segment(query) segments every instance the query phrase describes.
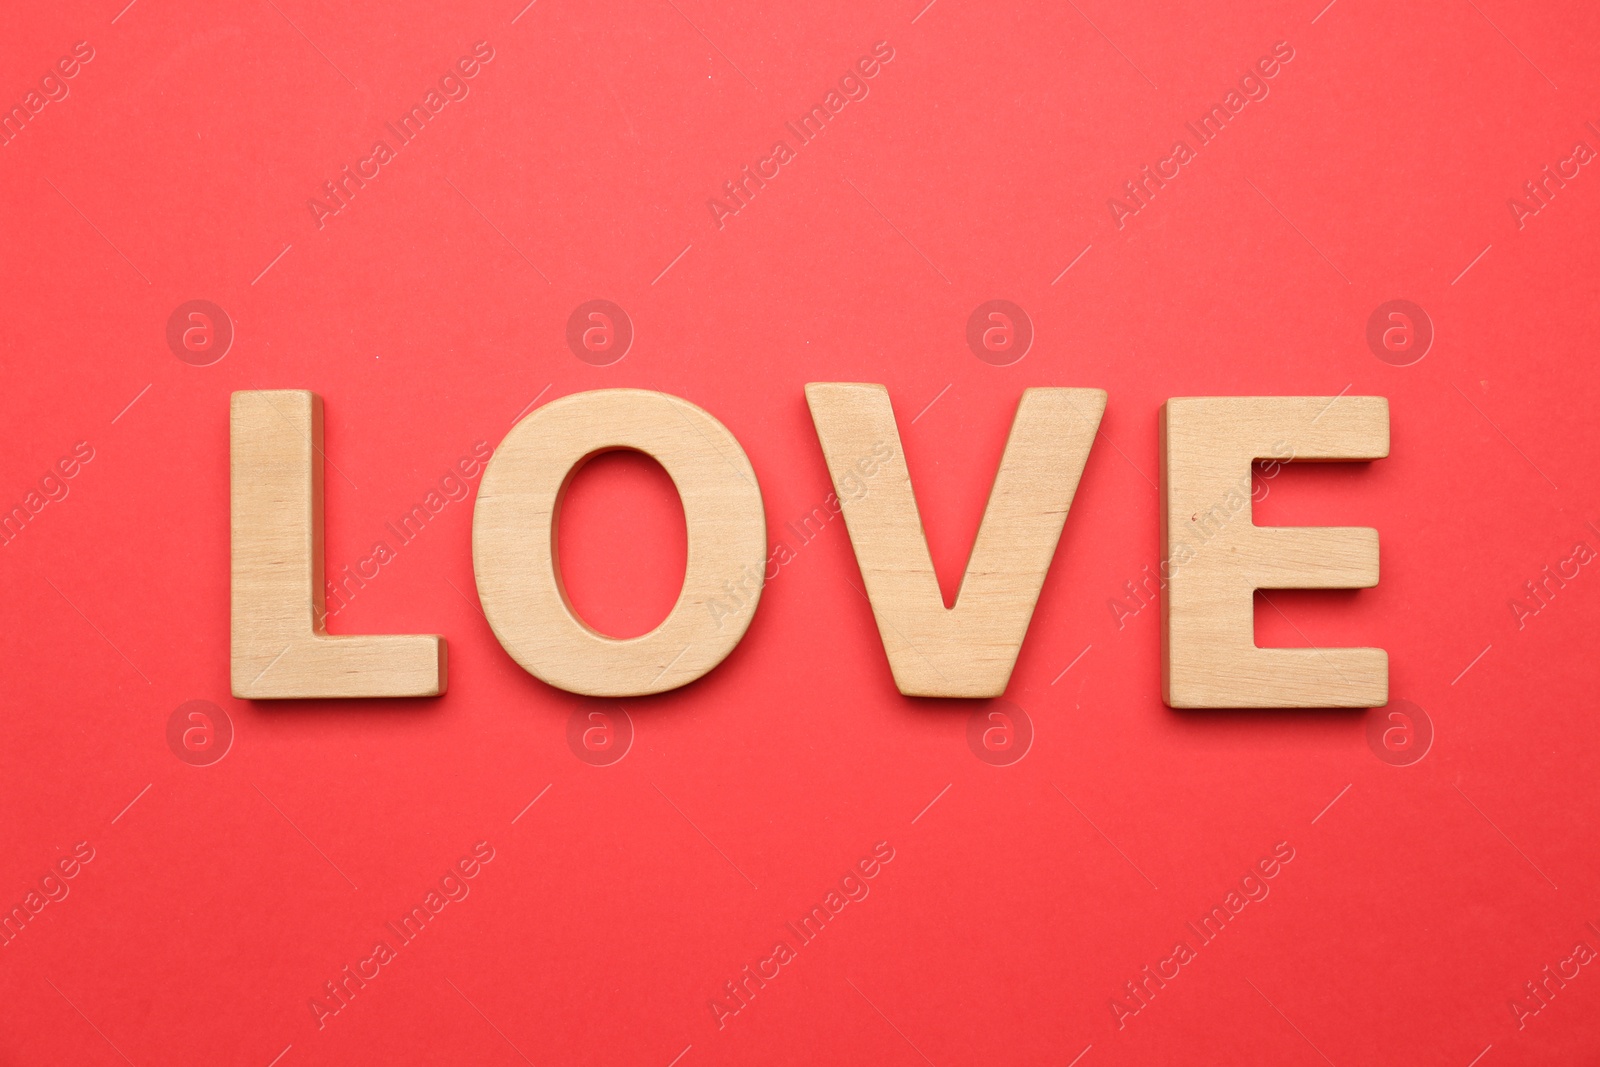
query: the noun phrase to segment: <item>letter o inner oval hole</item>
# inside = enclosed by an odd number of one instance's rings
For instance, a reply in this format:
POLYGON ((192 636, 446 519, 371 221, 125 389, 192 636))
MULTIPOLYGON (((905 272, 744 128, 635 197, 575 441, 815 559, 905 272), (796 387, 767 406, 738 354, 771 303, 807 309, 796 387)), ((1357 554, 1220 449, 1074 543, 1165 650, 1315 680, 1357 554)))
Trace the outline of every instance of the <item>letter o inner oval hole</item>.
POLYGON ((620 448, 591 455, 569 474, 557 505, 553 543, 557 576, 569 605, 586 626, 605 636, 619 639, 643 636, 667 618, 681 591, 687 564, 687 532, 682 503, 669 473, 648 454, 620 448))

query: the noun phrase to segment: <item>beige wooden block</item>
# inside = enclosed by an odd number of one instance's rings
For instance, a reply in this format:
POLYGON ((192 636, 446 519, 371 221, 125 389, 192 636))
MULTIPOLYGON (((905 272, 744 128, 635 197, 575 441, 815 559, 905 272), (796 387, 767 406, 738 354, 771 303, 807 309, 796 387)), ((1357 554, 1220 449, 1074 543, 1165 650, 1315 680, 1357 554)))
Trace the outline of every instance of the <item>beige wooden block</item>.
POLYGON ((896 684, 908 696, 983 698, 1000 696, 1006 688, 1104 411, 1107 393, 1097 389, 1033 388, 1023 391, 954 607, 945 607, 927 544, 887 389, 878 384, 810 383, 805 392, 896 684), (867 480, 854 473, 857 463, 885 450, 890 454, 867 480))
POLYGON ((435 635, 328 635, 325 625, 323 526, 323 408, 321 398, 308 390, 236 391, 231 400, 231 681, 235 698, 284 699, 437 696, 447 685, 446 641, 435 635))
POLYGON ((1373 648, 1258 648, 1255 643, 1253 598, 1255 589, 1373 587, 1379 580, 1378 531, 1368 528, 1259 527, 1252 523, 1251 468, 1255 459, 1306 461, 1369 460, 1388 456, 1390 439, 1388 401, 1380 396, 1170 398, 1161 410, 1162 556, 1167 580, 1163 597, 1163 696, 1175 708, 1379 707, 1388 700, 1388 659, 1385 650, 1373 648))
POLYGON ((556 688, 593 696, 620 697, 662 692, 687 684, 709 672, 731 652, 748 628, 760 596, 766 561, 764 509, 756 475, 738 441, 716 418, 690 402, 664 393, 632 389, 608 389, 571 395, 548 403, 518 423, 498 446, 483 476, 474 513, 473 557, 480 600, 489 624, 508 653, 530 673, 556 688), (657 628, 637 638, 618 639, 595 632, 574 610, 563 587, 554 540, 561 498, 575 471, 594 454, 620 449, 638 450, 655 458, 672 478, 682 501, 688 544, 685 580, 671 612, 657 628))

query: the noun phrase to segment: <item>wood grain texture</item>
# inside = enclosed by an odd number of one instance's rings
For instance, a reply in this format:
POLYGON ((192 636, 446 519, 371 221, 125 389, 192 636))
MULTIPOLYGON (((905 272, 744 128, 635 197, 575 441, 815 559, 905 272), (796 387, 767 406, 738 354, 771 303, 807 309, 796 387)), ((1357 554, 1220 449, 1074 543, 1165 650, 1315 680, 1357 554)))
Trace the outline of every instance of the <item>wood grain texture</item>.
POLYGON ((320 396, 308 391, 235 391, 231 403, 231 679, 233 696, 250 699, 288 699, 433 696, 444 692, 447 682, 446 641, 437 635, 328 635, 325 624, 323 525, 323 408, 320 396))
POLYGON ((655 694, 690 683, 710 671, 732 651, 747 629, 759 601, 766 565, 766 529, 763 504, 755 473, 739 442, 715 417, 686 400, 660 392, 610 388, 563 397, 536 410, 513 428, 496 449, 480 484, 473 525, 473 558, 479 595, 490 626, 513 659, 543 682, 574 693, 613 697, 655 694), (566 596, 554 545, 560 500, 577 469, 595 454, 628 448, 653 456, 670 475, 681 497, 687 533, 687 558, 683 587, 665 621, 645 635, 622 640, 597 633, 582 620, 566 596))
POLYGON ((1386 397, 1332 397, 1170 398, 1161 410, 1162 554, 1166 582, 1162 599, 1163 696, 1173 708, 1380 707, 1388 701, 1388 659, 1385 650, 1372 648, 1257 648, 1254 636, 1255 589, 1373 587, 1379 580, 1378 534, 1371 528, 1258 527, 1251 522, 1251 468, 1256 459, 1304 462, 1384 458, 1389 452, 1389 411, 1386 397))
POLYGON ((946 609, 935 573, 887 389, 878 384, 814 383, 806 385, 807 398, 897 688, 907 696, 982 698, 1000 696, 1006 688, 1105 408, 1106 392, 1096 389, 1032 388, 1023 392, 954 606, 946 609), (888 444, 888 456, 867 483, 854 474, 857 464, 888 444))

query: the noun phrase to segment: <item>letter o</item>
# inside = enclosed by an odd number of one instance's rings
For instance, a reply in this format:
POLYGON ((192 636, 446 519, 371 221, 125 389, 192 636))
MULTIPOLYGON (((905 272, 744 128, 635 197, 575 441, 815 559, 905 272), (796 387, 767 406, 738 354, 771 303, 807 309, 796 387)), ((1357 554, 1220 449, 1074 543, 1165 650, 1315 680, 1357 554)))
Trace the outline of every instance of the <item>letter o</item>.
POLYGON ((754 614, 766 558, 764 507, 754 471, 738 440, 716 418, 692 403, 658 391, 609 389, 574 394, 548 403, 514 426, 495 450, 480 484, 473 520, 473 562, 479 595, 488 623, 509 655, 531 674, 554 687, 583 695, 613 697, 644 695, 670 690, 698 679, 719 664, 740 641, 754 614), (682 502, 688 541, 684 582, 673 608, 659 626, 639 638, 617 639, 598 633, 582 621, 566 597, 554 546, 561 499, 575 471, 596 454, 621 449, 637 450, 657 460, 672 479, 682 502), (713 597, 724 596, 723 582, 744 583, 752 573, 758 577, 747 608, 718 620, 706 609, 713 597))

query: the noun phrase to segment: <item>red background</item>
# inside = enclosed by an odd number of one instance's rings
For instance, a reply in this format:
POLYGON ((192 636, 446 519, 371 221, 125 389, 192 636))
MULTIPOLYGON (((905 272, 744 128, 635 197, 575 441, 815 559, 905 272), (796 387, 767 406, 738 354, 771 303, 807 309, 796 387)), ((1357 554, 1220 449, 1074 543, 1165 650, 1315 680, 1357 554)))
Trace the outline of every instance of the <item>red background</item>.
MULTIPOLYGON (((1600 977, 1586 966, 1521 1028, 1508 1003, 1600 926, 1593 790, 1600 579, 1584 570, 1520 628, 1508 602, 1581 539, 1600 549, 1593 425, 1600 182, 1588 166, 1520 230, 1506 200, 1583 140, 1600 148, 1592 6, 1479 0, 1202 5, 811 2, 776 10, 684 0, 374 3, 72 0, 0 13, 0 101, 17 101, 80 39, 97 55, 0 155, 1 503, 10 508, 79 440, 96 456, 0 555, 5 622, 0 905, 13 906, 80 840, 96 857, 0 954, 0 1063, 85 1063, 992 1064, 1537 1064, 1590 1062, 1600 1041, 1600 977), (1037 732, 1020 763, 991 767, 967 747, 968 703, 901 699, 894 690, 842 523, 832 523, 769 583, 746 639, 712 675, 668 696, 624 702, 637 736, 622 762, 588 766, 565 740, 577 699, 536 682, 503 653, 475 607, 468 503, 452 503, 333 620, 338 632, 439 632, 450 639, 450 691, 437 701, 249 703, 228 696, 228 396, 233 389, 312 388, 327 402, 329 570, 354 562, 479 439, 495 444, 530 401, 616 385, 666 390, 707 407, 741 440, 761 480, 773 540, 831 490, 801 391, 807 380, 883 381, 891 391, 941 580, 957 582, 1020 391, 1031 384, 1105 387, 1110 403, 1007 695, 1037 732), (1158 556, 1156 410, 1169 395, 1341 393, 1391 398, 1392 457, 1277 477, 1256 521, 1375 526, 1381 533, 1382 583, 1367 592, 1280 595, 1257 613, 1261 644, 1370 644, 1390 651, 1392 696, 1424 708, 1437 736, 1421 762, 1395 767, 1376 757, 1363 712, 1174 713, 1160 703, 1157 609, 1118 620, 1107 603, 1158 556), (870 88, 720 231, 704 205, 881 40, 895 51, 870 88), (707 1004, 879 840, 897 850, 871 887, 721 1030, 707 1004), (1280 40, 1295 49, 1269 89, 1121 230, 1105 205, 1280 40), (480 39, 496 59, 321 230, 305 204, 480 39), (497 851, 458 902, 320 1029, 308 1004, 481 839, 497 851), (1296 850, 1270 889, 1120 1030, 1110 1002, 1281 840, 1296 850), (566 316, 597 296, 624 306, 637 333, 625 360, 595 368, 567 350, 566 316), (1026 308, 1037 337, 1020 363, 991 367, 965 346, 967 314, 994 297, 1026 308), (1367 349, 1367 316, 1393 297, 1424 306, 1437 336, 1422 362, 1395 368, 1367 349), (237 337, 220 363, 191 367, 166 347, 168 314, 195 297, 226 308, 237 337), (223 707, 237 735, 220 763, 186 766, 165 741, 172 710, 197 698, 223 707)), ((647 630, 672 602, 684 548, 669 482, 648 463, 617 458, 582 477, 563 531, 569 580, 591 620, 617 633, 647 630)))

